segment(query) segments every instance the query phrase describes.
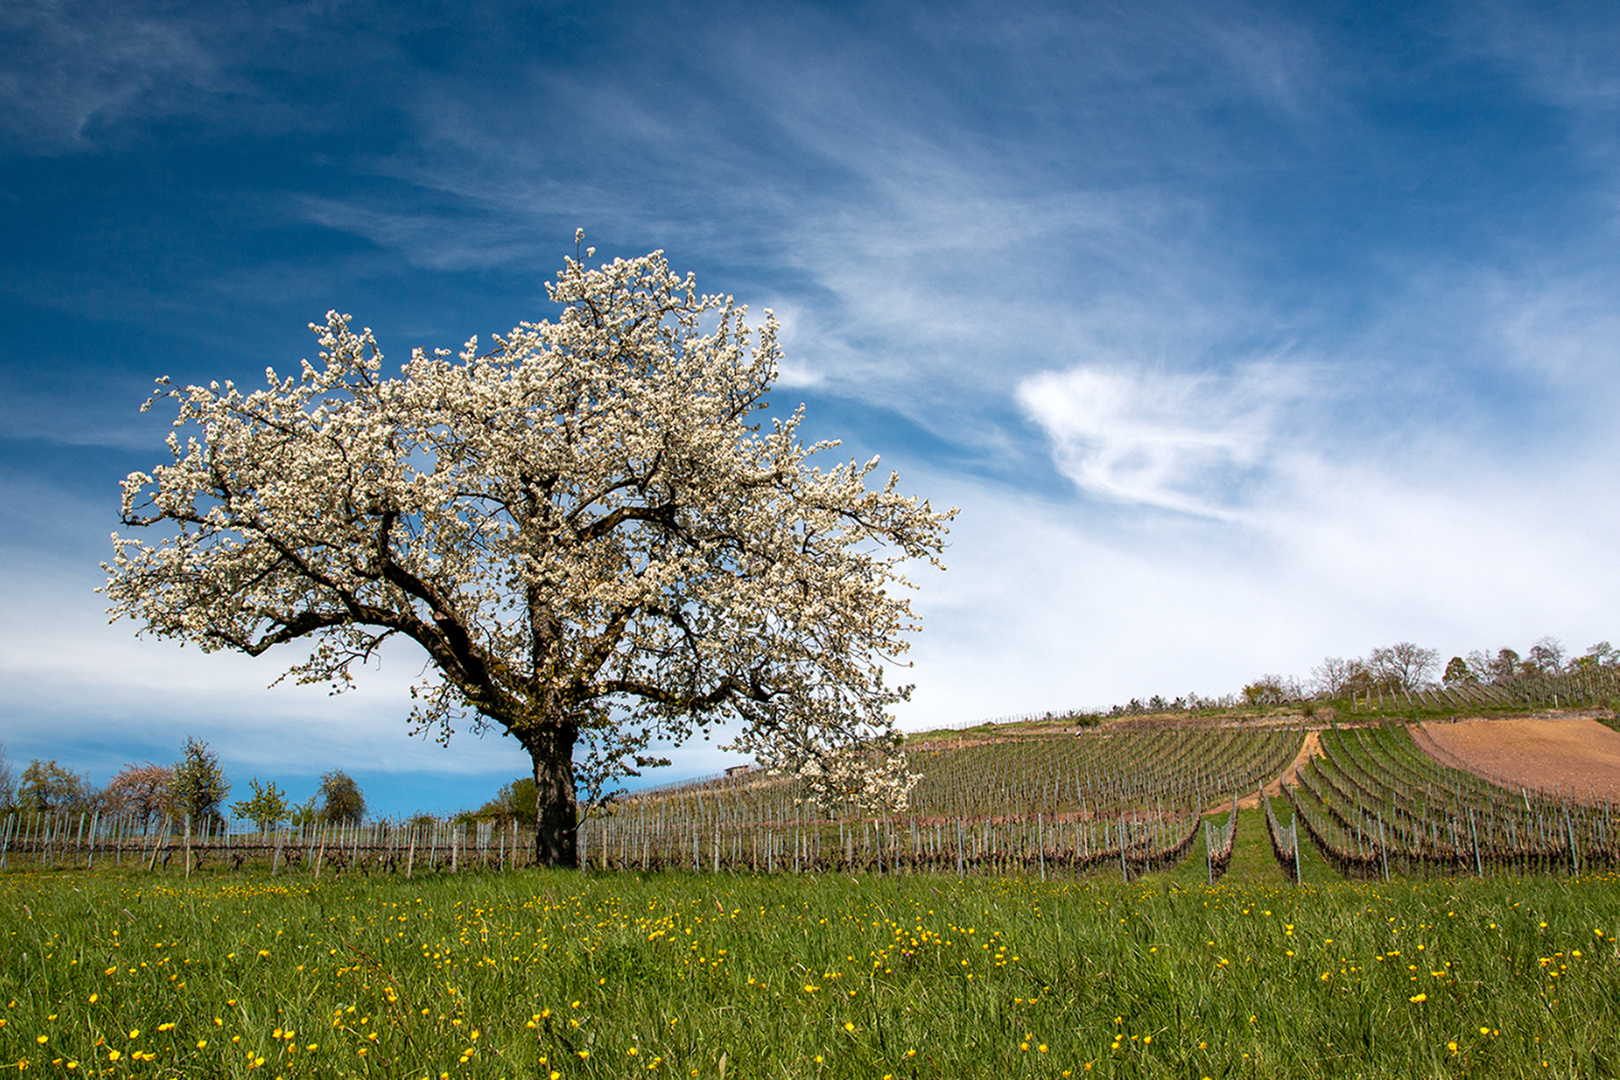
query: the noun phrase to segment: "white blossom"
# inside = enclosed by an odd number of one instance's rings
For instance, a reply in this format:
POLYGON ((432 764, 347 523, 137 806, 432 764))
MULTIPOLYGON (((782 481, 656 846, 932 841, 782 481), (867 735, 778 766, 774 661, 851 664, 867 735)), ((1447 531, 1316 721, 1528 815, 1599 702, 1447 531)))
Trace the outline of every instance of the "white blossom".
POLYGON ((179 388, 162 379, 148 405, 172 399, 171 462, 124 480, 122 522, 157 534, 149 541, 116 534, 107 585, 111 616, 134 618, 145 632, 253 654, 304 639, 310 651, 285 674, 343 690, 355 668, 395 634, 417 641, 432 660, 429 675, 413 690, 415 726, 446 740, 462 715, 515 736, 535 760, 544 859, 572 863, 575 783, 592 792, 630 773, 655 739, 679 741, 727 720, 739 725, 732 747, 805 780, 814 796, 902 806, 908 780, 890 710, 911 688, 884 681, 917 628, 902 570, 908 560, 938 561, 950 516, 900 491, 895 475, 869 488, 878 461, 810 464, 837 443, 800 443, 801 411, 762 423, 781 357, 773 316, 754 328, 730 297, 701 295, 657 253, 590 268, 571 258, 548 291, 561 310, 554 322, 523 323, 482 351, 474 338, 460 352, 415 350, 397 377, 385 377, 374 335, 333 311, 317 326, 321 360, 248 393, 229 383, 179 388), (589 748, 575 775, 574 750, 582 733, 589 748))

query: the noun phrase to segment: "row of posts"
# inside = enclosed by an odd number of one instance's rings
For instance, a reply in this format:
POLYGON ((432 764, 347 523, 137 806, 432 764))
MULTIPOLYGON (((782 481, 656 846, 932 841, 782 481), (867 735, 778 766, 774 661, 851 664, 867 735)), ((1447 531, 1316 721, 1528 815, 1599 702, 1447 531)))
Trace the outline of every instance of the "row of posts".
POLYGON ((391 824, 323 823, 312 826, 285 827, 235 834, 218 822, 151 816, 18 812, 0 819, 0 870, 8 869, 17 857, 35 857, 40 868, 93 867, 99 858, 152 870, 181 854, 186 877, 208 857, 238 868, 251 859, 269 859, 272 875, 300 861, 318 877, 324 866, 401 870, 410 877, 419 865, 459 872, 471 858, 482 868, 503 869, 523 863, 518 826, 475 821, 471 837, 466 826, 449 822, 391 824))

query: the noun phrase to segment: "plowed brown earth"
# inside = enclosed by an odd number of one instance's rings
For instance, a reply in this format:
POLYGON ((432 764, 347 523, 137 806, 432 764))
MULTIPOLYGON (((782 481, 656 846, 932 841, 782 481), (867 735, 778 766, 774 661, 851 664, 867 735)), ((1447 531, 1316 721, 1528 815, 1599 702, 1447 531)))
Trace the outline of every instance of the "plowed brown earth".
POLYGON ((1425 723, 1412 731, 1416 743, 1443 764, 1461 768, 1491 781, 1552 791, 1556 787, 1562 795, 1579 800, 1620 798, 1620 734, 1588 717, 1518 718, 1425 723))

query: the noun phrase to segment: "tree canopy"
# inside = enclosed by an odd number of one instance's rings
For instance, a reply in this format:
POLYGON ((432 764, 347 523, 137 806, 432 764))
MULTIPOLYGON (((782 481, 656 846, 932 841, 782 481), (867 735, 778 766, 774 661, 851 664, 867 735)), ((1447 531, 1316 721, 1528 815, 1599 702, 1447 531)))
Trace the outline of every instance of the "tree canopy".
POLYGON ((175 768, 148 763, 142 765, 128 764, 113 777, 103 792, 103 801, 106 809, 113 813, 134 813, 147 818, 167 813, 173 810, 175 768))
POLYGON ((294 808, 286 797, 286 793, 272 781, 262 785, 255 777, 248 782, 252 797, 233 804, 232 811, 235 819, 252 821, 261 831, 267 830, 291 816, 294 808))
POLYGON ((365 798, 357 782, 343 770, 332 770, 321 777, 318 793, 320 799, 319 820, 328 823, 358 824, 364 819, 366 808, 365 798))
POLYGON ((514 735, 535 764, 539 860, 575 864, 576 786, 590 794, 646 765, 655 740, 677 742, 724 722, 737 725, 730 745, 765 765, 802 775, 815 797, 901 802, 911 778, 899 757, 891 710, 911 689, 885 680, 916 627, 902 571, 907 560, 939 561, 949 516, 900 491, 897 476, 868 488, 877 460, 813 465, 810 460, 838 444, 800 442, 802 410, 762 423, 781 357, 774 317, 753 328, 732 298, 701 294, 657 252, 592 268, 571 257, 547 292, 560 309, 555 321, 525 322, 481 350, 475 337, 459 352, 415 350, 397 377, 386 377, 375 337, 334 311, 317 327, 321 360, 247 394, 231 384, 158 388, 177 408, 168 463, 124 481, 123 524, 160 533, 149 541, 117 535, 106 588, 112 617, 133 617, 145 632, 258 655, 281 644, 309 643, 287 674, 342 689, 389 638, 409 638, 428 654, 428 674, 415 688, 414 728, 446 740, 462 718, 514 735))
POLYGON ((89 810, 97 794, 86 777, 60 765, 55 759, 46 761, 35 758, 23 771, 16 789, 16 803, 23 809, 44 812, 54 812, 68 810, 89 810))
POLYGON ((470 820, 481 820, 492 821, 504 825, 515 821, 532 826, 535 821, 536 798, 533 776, 518 778, 500 787, 493 798, 478 808, 464 813, 461 817, 470 820))
POLYGON ((221 808, 231 788, 216 754, 203 739, 187 736, 181 760, 174 764, 171 796, 175 807, 192 821, 213 820, 221 816, 221 808))

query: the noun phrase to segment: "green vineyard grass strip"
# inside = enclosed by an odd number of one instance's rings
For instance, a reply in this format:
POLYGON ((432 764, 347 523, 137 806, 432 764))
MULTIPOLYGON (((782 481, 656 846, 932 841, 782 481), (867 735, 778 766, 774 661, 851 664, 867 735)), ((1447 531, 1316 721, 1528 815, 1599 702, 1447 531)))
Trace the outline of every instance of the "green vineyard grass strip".
POLYGON ((1249 884, 1282 886, 1288 883, 1271 848, 1263 810, 1256 807, 1240 809, 1238 827, 1231 862, 1224 882, 1249 884))
MULTIPOLYGON (((1300 828, 1299 861, 1302 880, 1306 885, 1327 883, 1343 879, 1325 860, 1316 846, 1311 842, 1303 824, 1300 828)), ((1294 812, 1286 797, 1279 796, 1270 800, 1274 812, 1282 824, 1287 825, 1293 818, 1294 812)), ((1279 880, 1293 880, 1284 873, 1279 880)), ((1264 829, 1263 814, 1259 827, 1264 829)))

